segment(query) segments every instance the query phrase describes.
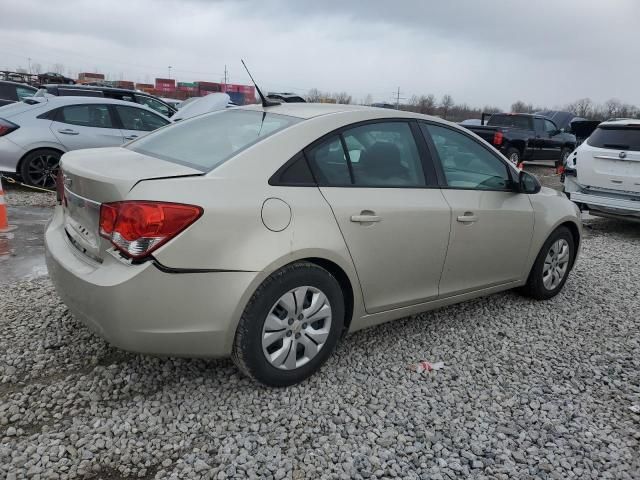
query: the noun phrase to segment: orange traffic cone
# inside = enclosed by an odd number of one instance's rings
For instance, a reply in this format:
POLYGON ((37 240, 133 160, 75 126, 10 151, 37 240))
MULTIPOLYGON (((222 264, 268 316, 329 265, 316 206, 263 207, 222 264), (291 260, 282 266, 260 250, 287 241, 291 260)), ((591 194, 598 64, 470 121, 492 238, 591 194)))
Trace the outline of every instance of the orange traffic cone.
POLYGON ((8 223, 7 208, 6 203, 4 197, 4 191, 3 193, 1 178, 0 181, 0 231, 7 230, 9 226, 8 223))

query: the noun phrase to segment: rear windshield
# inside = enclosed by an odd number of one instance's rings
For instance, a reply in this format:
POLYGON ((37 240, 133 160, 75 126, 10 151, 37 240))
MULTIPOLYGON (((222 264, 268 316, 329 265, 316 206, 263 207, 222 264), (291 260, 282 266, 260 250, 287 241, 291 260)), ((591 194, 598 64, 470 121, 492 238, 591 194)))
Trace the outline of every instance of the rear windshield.
POLYGON ((236 154, 263 139, 300 121, 299 118, 271 113, 241 110, 227 110, 185 120, 160 130, 132 143, 127 147, 134 151, 208 172, 236 154))
POLYGON ((605 148, 619 150, 623 150, 640 151, 640 125, 634 125, 632 126, 610 126, 598 127, 587 140, 588 145, 599 148, 605 148))
POLYGON ((493 114, 486 124, 492 126, 514 127, 521 129, 531 129, 531 117, 520 116, 516 115, 499 115, 493 114))

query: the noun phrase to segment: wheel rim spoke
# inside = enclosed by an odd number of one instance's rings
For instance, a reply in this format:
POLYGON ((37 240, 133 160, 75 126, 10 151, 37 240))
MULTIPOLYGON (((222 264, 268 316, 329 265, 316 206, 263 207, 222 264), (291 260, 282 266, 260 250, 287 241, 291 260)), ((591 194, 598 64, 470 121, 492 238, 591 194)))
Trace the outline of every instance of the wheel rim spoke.
POLYGON ((262 346, 265 357, 272 366, 284 370, 292 370, 302 366, 314 358, 323 347, 327 340, 331 331, 331 306, 325 294, 315 287, 301 286, 283 294, 275 303, 265 318, 262 330, 262 346))
POLYGON ((552 244, 547 254, 542 270, 542 278, 544 287, 548 290, 554 290, 561 284, 567 274, 571 252, 569 244, 564 238, 560 238, 552 244))

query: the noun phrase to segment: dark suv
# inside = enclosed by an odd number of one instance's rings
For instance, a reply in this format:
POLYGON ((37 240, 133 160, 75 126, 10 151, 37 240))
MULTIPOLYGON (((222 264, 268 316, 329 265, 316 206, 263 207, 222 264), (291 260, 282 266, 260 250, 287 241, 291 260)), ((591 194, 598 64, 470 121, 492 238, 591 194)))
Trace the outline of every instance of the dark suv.
POLYGON ((2 106, 19 101, 26 97, 33 96, 37 91, 37 89, 27 84, 9 81, 0 81, 0 106, 2 106))
POLYGON ((71 85, 66 85, 51 84, 47 85, 43 85, 37 95, 42 96, 46 93, 57 96, 84 96, 101 97, 133 102, 145 105, 167 117, 170 117, 178 111, 170 105, 156 97, 142 92, 127 89, 99 86, 71 85))

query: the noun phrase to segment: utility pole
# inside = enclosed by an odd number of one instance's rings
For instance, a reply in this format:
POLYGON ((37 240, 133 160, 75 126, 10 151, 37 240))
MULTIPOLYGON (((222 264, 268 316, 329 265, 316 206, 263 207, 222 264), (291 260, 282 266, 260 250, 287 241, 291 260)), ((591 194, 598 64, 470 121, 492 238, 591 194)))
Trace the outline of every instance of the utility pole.
POLYGON ((28 63, 29 67, 28 68, 29 74, 33 73, 31 71, 31 59, 32 58, 28 57, 28 63))
POLYGON ((172 66, 168 66, 168 79, 171 79, 171 72, 172 66))
POLYGON ((401 90, 400 92, 400 87, 398 87, 396 92, 394 92, 394 95, 396 99, 396 109, 399 110, 400 100, 402 100, 405 98, 400 96, 401 90))
POLYGON ((224 78, 223 82, 225 93, 226 91, 226 87, 228 79, 228 76, 227 65, 225 64, 224 74, 224 78))

